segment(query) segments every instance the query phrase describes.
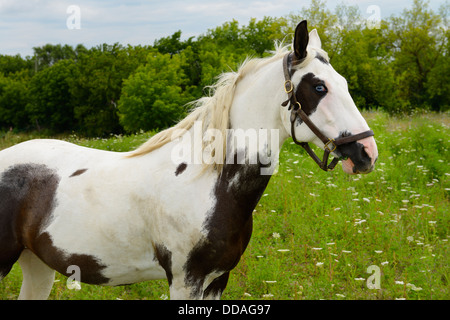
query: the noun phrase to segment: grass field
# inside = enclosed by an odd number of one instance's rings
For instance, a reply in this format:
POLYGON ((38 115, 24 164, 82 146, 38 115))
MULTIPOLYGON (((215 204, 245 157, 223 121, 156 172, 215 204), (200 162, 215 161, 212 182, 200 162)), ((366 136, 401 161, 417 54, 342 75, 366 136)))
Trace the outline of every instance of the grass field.
MULTIPOLYGON (((365 112, 364 116, 375 133, 379 151, 379 158, 375 172, 368 175, 348 176, 339 168, 329 173, 322 172, 304 152, 290 140, 285 143, 281 152, 279 169, 272 179, 254 213, 254 231, 249 246, 231 275, 223 299, 418 299, 450 299, 449 216, 450 166, 449 147, 450 143, 449 114, 425 114, 395 119, 379 112, 365 112), (368 284, 379 285, 379 289, 369 289, 368 284)), ((65 276, 57 275, 50 299, 165 299, 170 295, 166 281, 152 281, 131 285, 111 288, 81 284, 81 290, 68 290, 65 276)), ((106 139, 84 139, 74 136, 58 137, 81 145, 108 150, 125 151, 134 148, 149 138, 149 132, 125 137, 117 136, 106 139)), ((19 293, 21 280, 21 269, 16 265, 11 272, 0 284, 0 299, 16 299, 19 293)), ((34 137, 30 135, 0 134, 0 149, 34 137)))

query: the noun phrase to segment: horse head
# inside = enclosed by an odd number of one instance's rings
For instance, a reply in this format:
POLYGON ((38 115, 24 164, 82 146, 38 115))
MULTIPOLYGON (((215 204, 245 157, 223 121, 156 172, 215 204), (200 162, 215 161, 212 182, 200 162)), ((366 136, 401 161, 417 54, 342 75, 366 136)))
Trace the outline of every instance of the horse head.
POLYGON ((372 132, 356 106, 349 92, 347 82, 330 64, 327 53, 322 50, 320 37, 315 29, 308 33, 306 21, 302 21, 296 28, 292 52, 284 57, 283 64, 285 79, 285 90, 288 95, 288 100, 284 102, 281 114, 283 125, 291 135, 295 142, 305 147, 309 153, 322 169, 327 170, 335 165, 338 159, 342 159, 344 172, 351 174, 372 172, 378 156, 377 146, 372 132), (322 161, 317 157, 307 143, 312 143, 325 150, 325 155, 322 161), (332 163, 331 167, 327 165, 328 154, 334 155, 335 159, 332 163))

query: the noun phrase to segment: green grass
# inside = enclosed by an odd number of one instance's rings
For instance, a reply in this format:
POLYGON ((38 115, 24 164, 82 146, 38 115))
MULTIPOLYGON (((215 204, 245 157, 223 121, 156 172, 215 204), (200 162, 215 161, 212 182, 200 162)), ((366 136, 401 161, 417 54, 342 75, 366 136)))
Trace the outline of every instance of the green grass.
MULTIPOLYGON (((282 148, 278 173, 274 175, 254 213, 254 230, 249 246, 231 275, 223 299, 426 299, 449 299, 449 261, 449 194, 450 160, 448 151, 450 142, 448 114, 425 114, 395 119, 379 112, 363 113, 376 135, 379 157, 376 170, 369 175, 347 176, 339 167, 331 173, 322 172, 304 152, 289 139, 282 148), (381 269, 380 283, 381 289, 368 289, 367 280, 371 275, 366 269, 373 264, 381 269)), ((153 281, 113 288, 81 284, 82 290, 67 290, 65 276, 58 275, 49 299, 164 299, 169 295, 167 282, 153 281)), ((148 139, 149 133, 106 139, 81 139, 74 135, 64 139, 86 146, 109 150, 124 151, 132 149, 148 139)), ((19 293, 21 280, 21 269, 16 265, 10 274, 0 283, 0 299, 16 299, 19 293)), ((9 134, 0 136, 0 149, 32 137, 9 134)))

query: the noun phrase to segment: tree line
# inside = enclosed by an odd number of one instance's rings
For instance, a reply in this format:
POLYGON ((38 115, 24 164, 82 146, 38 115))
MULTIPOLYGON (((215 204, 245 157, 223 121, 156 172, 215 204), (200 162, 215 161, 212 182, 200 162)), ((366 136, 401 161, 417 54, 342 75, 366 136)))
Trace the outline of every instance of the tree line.
POLYGON ((440 7, 439 12, 434 12, 424 0, 414 0, 412 7, 401 14, 379 21, 376 27, 367 23, 356 6, 339 5, 332 13, 323 0, 312 0, 309 7, 283 17, 266 17, 261 20, 251 19, 246 26, 234 20, 212 29, 197 37, 182 40, 181 31, 155 41, 152 45, 140 46, 103 44, 89 49, 82 45, 73 46, 57 44, 35 47, 33 57, 0 55, 0 130, 47 130, 51 133, 69 132, 73 131, 89 136, 102 136, 107 134, 162 129, 172 125, 187 113, 186 103, 207 94, 207 86, 213 84, 219 74, 236 68, 247 56, 262 57, 269 55, 276 40, 289 44, 296 24, 306 18, 310 28, 317 28, 324 48, 328 53, 333 67, 347 79, 353 99, 360 109, 381 109, 391 114, 412 112, 418 109, 445 111, 449 110, 450 80, 448 13, 450 8, 448 1, 440 7))

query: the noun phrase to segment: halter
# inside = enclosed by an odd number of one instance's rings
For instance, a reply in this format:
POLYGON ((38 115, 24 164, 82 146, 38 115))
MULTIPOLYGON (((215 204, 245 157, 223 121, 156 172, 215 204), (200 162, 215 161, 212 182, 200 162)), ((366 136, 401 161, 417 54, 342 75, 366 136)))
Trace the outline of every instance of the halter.
POLYGON ((283 108, 290 102, 288 110, 292 109, 290 117, 291 125, 291 135, 294 142, 304 148, 310 156, 319 166, 323 171, 333 170, 340 159, 336 157, 328 165, 328 158, 330 153, 336 150, 338 146, 359 140, 367 137, 374 136, 374 132, 370 130, 357 134, 333 139, 329 138, 323 134, 320 130, 310 119, 307 114, 303 111, 300 103, 296 98, 294 85, 291 80, 288 63, 291 52, 283 57, 283 69, 285 78, 284 87, 285 91, 288 95, 288 100, 282 103, 283 108), (296 139, 295 132, 295 122, 298 116, 324 144, 324 151, 323 160, 320 160, 318 156, 316 155, 307 142, 300 142, 296 139))

